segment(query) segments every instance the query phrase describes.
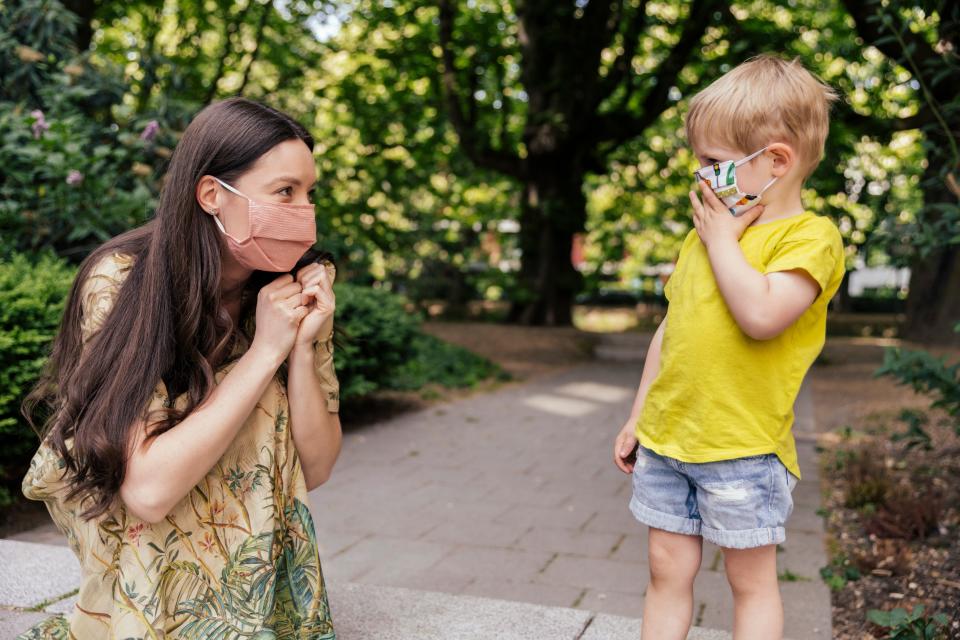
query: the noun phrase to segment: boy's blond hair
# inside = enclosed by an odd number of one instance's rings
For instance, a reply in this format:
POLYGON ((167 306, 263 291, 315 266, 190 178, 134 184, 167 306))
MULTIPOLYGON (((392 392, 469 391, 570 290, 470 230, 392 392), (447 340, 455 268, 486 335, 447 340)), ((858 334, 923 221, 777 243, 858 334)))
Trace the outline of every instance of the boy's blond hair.
POLYGON ((837 93, 813 75, 796 59, 791 61, 765 54, 747 60, 712 83, 692 98, 686 120, 686 133, 690 142, 707 141, 739 150, 746 155, 774 142, 785 142, 798 152, 798 161, 805 181, 820 162, 829 127, 829 111, 831 103, 837 99, 837 93))

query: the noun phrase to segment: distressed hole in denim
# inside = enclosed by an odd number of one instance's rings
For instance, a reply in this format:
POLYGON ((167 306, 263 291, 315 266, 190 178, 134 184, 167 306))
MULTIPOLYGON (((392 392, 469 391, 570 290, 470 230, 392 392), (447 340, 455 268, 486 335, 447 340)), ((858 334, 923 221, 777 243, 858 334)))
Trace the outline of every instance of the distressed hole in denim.
POLYGON ((721 502, 734 503, 746 502, 749 497, 749 490, 742 482, 736 481, 735 482, 722 484, 718 483, 708 485, 704 485, 704 488, 712 497, 721 502))

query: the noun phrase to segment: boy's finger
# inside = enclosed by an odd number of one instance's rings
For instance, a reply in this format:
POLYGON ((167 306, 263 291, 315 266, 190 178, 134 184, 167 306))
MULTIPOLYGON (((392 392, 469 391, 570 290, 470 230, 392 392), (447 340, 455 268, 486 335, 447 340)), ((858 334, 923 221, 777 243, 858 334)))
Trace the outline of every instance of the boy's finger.
POLYGON ((703 209, 703 206, 700 201, 695 192, 692 189, 689 193, 689 197, 695 212, 698 213, 702 213, 703 209))
POLYGON ((722 207, 720 208, 725 208, 725 207, 710 187, 708 182, 704 180, 700 182, 700 186, 704 199, 704 204, 713 208, 722 207))

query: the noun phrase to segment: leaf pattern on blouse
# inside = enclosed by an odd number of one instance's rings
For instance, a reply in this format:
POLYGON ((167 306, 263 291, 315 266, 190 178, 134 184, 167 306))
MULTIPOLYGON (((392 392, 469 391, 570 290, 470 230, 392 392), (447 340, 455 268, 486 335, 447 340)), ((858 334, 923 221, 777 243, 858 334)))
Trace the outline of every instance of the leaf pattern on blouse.
MULTIPOLYGON (((53 520, 81 562, 81 582, 77 602, 71 615, 51 617, 18 636, 19 640, 60 639, 95 640, 136 638, 198 640, 327 640, 335 637, 304 478, 290 430, 286 389, 275 377, 223 456, 209 473, 160 523, 150 524, 129 513, 120 500, 106 514, 85 522, 79 515, 85 505, 65 500, 64 462, 44 441, 35 454, 21 486, 25 497, 45 502, 53 520)), ((132 264, 132 257, 115 254, 100 261, 82 287, 82 340, 86 345, 102 325, 132 264)), ((162 381, 153 395, 148 410, 159 409, 169 401, 162 381)), ((218 383, 236 361, 223 364, 214 375, 218 383)), ((180 407, 184 396, 172 403, 180 407)))

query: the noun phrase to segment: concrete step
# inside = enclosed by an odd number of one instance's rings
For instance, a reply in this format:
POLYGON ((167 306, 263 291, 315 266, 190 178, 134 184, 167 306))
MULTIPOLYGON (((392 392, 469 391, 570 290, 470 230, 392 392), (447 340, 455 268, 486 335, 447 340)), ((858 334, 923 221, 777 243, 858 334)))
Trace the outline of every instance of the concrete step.
MULTIPOLYGON (((640 620, 563 607, 552 607, 504 600, 356 583, 328 583, 328 595, 338 640, 461 640, 477 638, 496 638, 500 640, 527 640, 543 638, 558 640, 634 640, 640 636, 640 620)), ((0 582, 0 638, 12 638, 50 615, 72 611, 80 569, 71 549, 59 545, 39 544, 6 539, 0 541, 0 564, 4 569, 0 582)), ((727 632, 696 628, 689 633, 689 640, 725 640, 731 637, 727 632)))

